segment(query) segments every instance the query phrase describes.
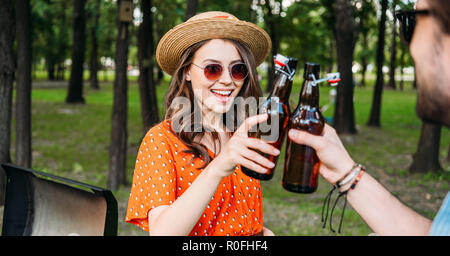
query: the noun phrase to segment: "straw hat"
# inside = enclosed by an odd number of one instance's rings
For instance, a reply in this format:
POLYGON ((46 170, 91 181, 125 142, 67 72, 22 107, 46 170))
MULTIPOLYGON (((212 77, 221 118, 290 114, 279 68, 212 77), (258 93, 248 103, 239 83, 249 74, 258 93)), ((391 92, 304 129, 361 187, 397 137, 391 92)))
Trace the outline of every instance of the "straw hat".
POLYGON ((156 58, 159 65, 164 72, 173 75, 179 64, 180 59, 184 51, 192 45, 198 42, 209 39, 217 39, 224 38, 236 40, 246 45, 254 55, 257 66, 261 64, 269 53, 271 46, 271 40, 269 36, 263 29, 252 23, 240 20, 229 13, 214 11, 199 14, 192 17, 187 21, 176 26, 167 32, 161 39, 158 44, 156 52, 156 58))

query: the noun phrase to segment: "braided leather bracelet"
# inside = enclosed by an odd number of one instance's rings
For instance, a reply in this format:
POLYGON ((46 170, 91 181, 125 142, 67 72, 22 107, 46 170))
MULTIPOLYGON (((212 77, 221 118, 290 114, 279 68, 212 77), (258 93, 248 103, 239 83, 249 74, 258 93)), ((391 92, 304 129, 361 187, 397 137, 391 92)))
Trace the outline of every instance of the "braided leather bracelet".
POLYGON ((335 183, 336 187, 339 188, 343 186, 354 179, 360 172, 364 167, 360 164, 355 164, 352 168, 349 174, 348 174, 344 177, 340 179, 340 180, 335 183))
POLYGON ((336 189, 341 187, 347 184, 354 179, 354 180, 349 189, 345 190, 346 191, 339 192, 338 196, 335 201, 332 208, 329 223, 330 229, 333 233, 335 231, 332 226, 332 221, 333 213, 338 201, 342 197, 344 197, 344 205, 342 211, 342 213, 339 224, 338 233, 341 233, 341 231, 345 210, 347 203, 347 194, 350 189, 353 190, 360 180, 365 171, 365 167, 360 164, 355 164, 347 175, 336 182, 326 197, 324 203, 322 207, 322 212, 321 221, 323 225, 322 227, 325 228, 327 223, 329 206, 332 194, 336 189))

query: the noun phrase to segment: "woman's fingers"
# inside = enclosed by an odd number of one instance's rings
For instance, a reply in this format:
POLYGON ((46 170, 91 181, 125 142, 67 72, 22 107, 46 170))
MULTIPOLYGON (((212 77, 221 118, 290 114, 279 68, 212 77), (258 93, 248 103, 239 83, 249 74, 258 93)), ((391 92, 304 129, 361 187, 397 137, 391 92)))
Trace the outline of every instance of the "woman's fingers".
POLYGON ((260 173, 266 173, 268 169, 275 167, 274 163, 253 150, 251 149, 259 150, 260 152, 272 155, 279 155, 280 153, 278 149, 267 143, 259 139, 252 138, 248 138, 248 131, 257 124, 267 120, 268 116, 267 114, 260 114, 247 118, 236 131, 233 136, 227 144, 226 157, 234 164, 239 164, 260 173))
POLYGON ((245 158, 254 162, 260 165, 268 168, 272 168, 275 167, 275 164, 266 158, 254 151, 246 148, 244 150, 243 148, 241 155, 245 158))
POLYGON ((249 148, 256 149, 264 153, 276 156, 280 154, 280 151, 276 148, 260 139, 254 138, 247 138, 243 141, 245 145, 245 146, 249 148))
POLYGON ((259 165, 254 162, 243 157, 242 156, 239 160, 240 164, 245 167, 259 173, 266 173, 267 171, 267 169, 259 165))
POLYGON ((236 131, 235 134, 245 137, 249 136, 248 135, 248 132, 251 128, 257 124, 267 120, 268 119, 268 115, 266 114, 261 114, 259 115, 251 116, 244 121, 236 131))

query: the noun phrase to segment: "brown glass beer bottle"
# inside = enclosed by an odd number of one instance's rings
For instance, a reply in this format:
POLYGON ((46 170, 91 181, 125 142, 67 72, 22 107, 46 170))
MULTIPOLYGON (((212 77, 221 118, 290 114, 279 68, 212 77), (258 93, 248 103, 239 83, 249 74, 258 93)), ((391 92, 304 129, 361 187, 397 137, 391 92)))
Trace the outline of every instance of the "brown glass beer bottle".
MULTIPOLYGON (((291 141, 288 136, 287 141, 285 162, 282 180, 282 186, 288 191, 300 193, 311 193, 317 190, 318 183, 318 177, 320 165, 321 164, 314 149, 305 145, 301 145, 291 141)), ((319 79, 320 65, 315 63, 305 63, 304 79, 300 95, 299 104, 292 114, 289 120, 288 129, 293 128, 303 130, 315 135, 321 135, 324 125, 324 119, 319 109, 319 87, 313 80, 319 79)))
MULTIPOLYGON (((268 142, 273 146, 280 150, 282 146, 285 135, 289 117, 290 116, 289 99, 291 91, 293 78, 297 65, 298 59, 288 57, 278 54, 274 57, 275 67, 275 77, 272 92, 262 105, 258 109, 258 114, 268 113, 269 117, 266 121, 258 125, 256 133, 253 137, 260 138, 268 142)), ((248 176, 261 180, 269 180, 273 177, 275 166, 266 173, 262 174, 249 169, 243 166, 242 171, 248 176)), ((279 156, 275 156, 257 151, 255 151, 272 162, 276 165, 279 156)))

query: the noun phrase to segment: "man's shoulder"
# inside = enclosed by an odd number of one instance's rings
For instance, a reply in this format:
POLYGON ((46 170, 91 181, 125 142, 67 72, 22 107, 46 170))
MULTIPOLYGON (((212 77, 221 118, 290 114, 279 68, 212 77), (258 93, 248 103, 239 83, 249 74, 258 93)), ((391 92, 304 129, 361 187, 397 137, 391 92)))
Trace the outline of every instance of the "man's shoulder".
POLYGON ((450 192, 448 192, 438 212, 433 221, 430 233, 431 236, 450 236, 450 192))

